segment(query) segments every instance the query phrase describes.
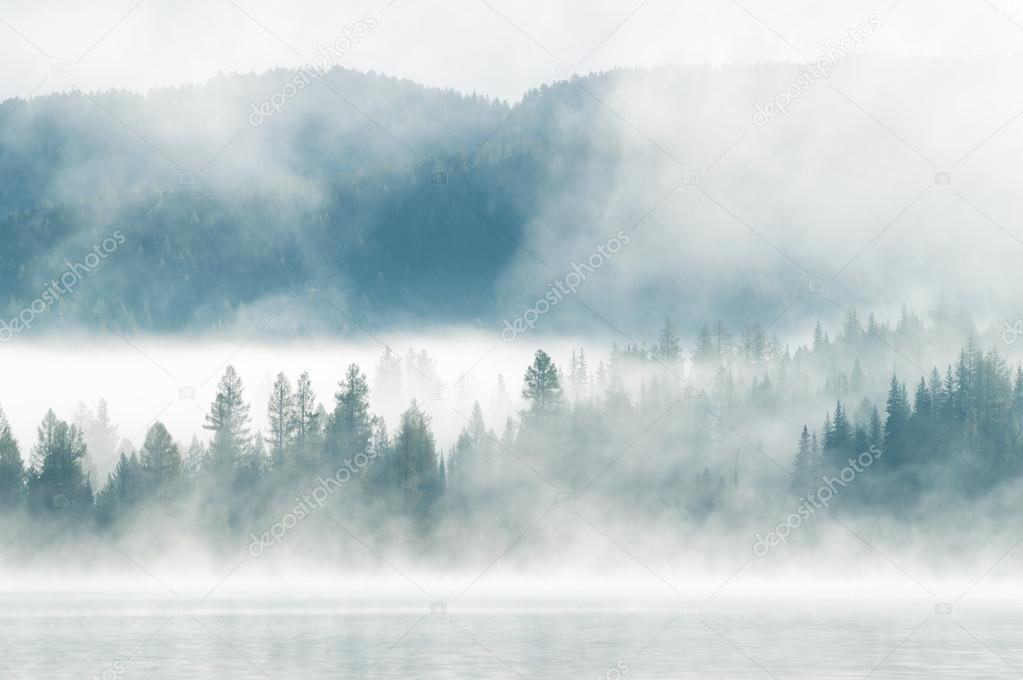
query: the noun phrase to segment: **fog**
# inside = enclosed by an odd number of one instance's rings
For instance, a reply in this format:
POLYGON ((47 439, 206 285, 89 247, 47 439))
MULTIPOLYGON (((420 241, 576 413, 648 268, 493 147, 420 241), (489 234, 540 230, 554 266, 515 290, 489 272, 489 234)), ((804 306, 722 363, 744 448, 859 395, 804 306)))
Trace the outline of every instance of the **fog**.
POLYGON ((379 16, 381 27, 344 56, 344 65, 361 70, 375 70, 433 85, 515 99, 532 86, 555 78, 558 62, 576 64, 580 74, 622 66, 658 66, 666 64, 745 64, 769 61, 797 61, 872 12, 885 16, 888 27, 870 49, 899 55, 958 56, 1019 54, 1017 18, 1011 5, 954 2, 816 3, 802 0, 777 6, 764 2, 706 4, 693 2, 645 3, 567 1, 539 8, 503 1, 485 3, 436 0, 428 3, 306 0, 285 6, 262 0, 234 4, 187 1, 170 6, 155 2, 121 4, 111 1, 83 4, 49 0, 28 4, 7 0, 0 5, 4 21, 2 97, 64 89, 69 79, 83 89, 128 88, 141 91, 157 86, 203 81, 222 72, 257 72, 280 66, 294 67, 311 58, 317 45, 327 44, 367 13, 379 16), (52 78, 51 62, 71 64, 70 77, 52 78))
MULTIPOLYGON (((983 329, 903 318, 870 331, 825 326, 834 340, 815 341, 812 332, 761 341, 747 328, 708 366, 700 338, 685 338, 685 361, 658 359, 663 340, 626 347, 620 338, 565 338, 537 333, 510 341, 458 327, 416 336, 373 336, 361 342, 308 338, 286 343, 262 338, 79 338, 8 343, 0 356, 13 384, 40 386, 2 403, 27 463, 37 424, 48 407, 70 421, 79 405, 105 399, 123 444, 108 454, 140 449, 147 431, 157 419, 167 425, 184 455, 193 434, 212 445, 212 434, 201 427, 228 363, 243 380, 252 432, 269 436, 266 406, 276 374, 309 371, 317 398, 330 411, 347 365, 357 363, 370 380, 369 406, 397 437, 398 417, 413 398, 421 400, 447 473, 447 500, 412 514, 389 506, 387 483, 374 481, 379 460, 305 510, 289 529, 262 546, 255 542, 325 486, 321 475, 278 478, 271 458, 257 460, 261 475, 240 489, 218 479, 213 462, 201 462, 193 490, 177 500, 146 499, 98 533, 61 525, 59 516, 26 525, 27 515, 8 513, 4 531, 12 587, 41 592, 60 587, 72 572, 88 590, 126 589, 141 595, 198 599, 226 573, 231 583, 217 597, 243 597, 268 584, 297 597, 324 588, 359 607, 395 607, 407 598, 457 599, 472 589, 462 606, 526 606, 522 600, 655 602, 666 587, 687 600, 702 603, 727 583, 734 598, 769 589, 773 598, 796 594, 855 599, 855 592, 948 600, 978 586, 978 596, 994 599, 1012 596, 1013 529, 1020 483, 1013 475, 969 490, 926 462, 910 464, 923 486, 890 497, 884 478, 897 473, 887 467, 840 485, 838 506, 805 516, 780 545, 762 539, 801 504, 790 476, 799 473, 796 436, 804 423, 816 431, 837 398, 849 405, 850 421, 867 428, 859 398, 882 407, 892 370, 909 385, 957 359, 960 346, 972 342, 1019 357, 997 326, 983 329), (540 346, 562 367, 564 411, 545 424, 522 393, 523 373, 540 346), (388 346, 404 357, 399 388, 387 394, 376 366, 388 346), (459 432, 471 432, 476 401, 492 434, 472 440, 472 458, 460 458, 459 432), (210 522, 224 504, 248 508, 230 530, 210 522), (412 366, 408 348, 425 349, 437 366, 428 379, 412 366), (571 357, 584 345, 591 372, 581 384, 570 370, 571 357), (504 399, 494 397, 498 374, 506 383, 504 399), (863 377, 848 374, 854 357, 863 377)), ((98 493, 117 462, 92 451, 87 465, 98 493)), ((326 461, 318 470, 330 477, 336 464, 326 461)))
MULTIPOLYGON (((115 336, 82 335, 72 341, 55 339, 0 345, 0 360, 13 384, 38 384, 40 389, 24 391, 17 399, 0 401, 17 439, 27 445, 35 439, 35 427, 49 408, 70 420, 81 403, 94 410, 99 398, 108 402, 111 421, 118 426, 119 436, 140 448, 146 429, 160 419, 185 447, 194 434, 204 440, 209 436, 202 426, 225 366, 232 363, 244 379, 246 401, 250 402, 253 431, 266 429, 266 406, 274 378, 282 371, 293 379, 308 370, 319 401, 330 407, 345 369, 352 363, 360 364, 376 388, 375 368, 386 346, 404 357, 410 349, 427 350, 436 363, 436 381, 427 388, 403 384, 400 393, 389 399, 370 389, 371 410, 385 417, 392 426, 413 397, 424 403, 441 447, 448 448, 465 425, 475 400, 489 408, 499 374, 505 377, 510 405, 494 415, 497 428, 520 407, 521 375, 531 360, 534 349, 526 342, 512 343, 464 327, 420 335, 374 335, 363 339, 303 338, 302 343, 216 336, 173 339, 142 336, 124 340, 115 336), (82 353, 88 351, 89 361, 82 362, 82 353)), ((552 354, 566 358, 577 344, 566 338, 547 338, 544 344, 552 354)), ((92 461, 108 475, 107 460, 92 461)), ((421 376, 408 368, 410 383, 421 376)))
MULTIPOLYGON (((647 614, 751 616, 760 632, 783 610, 795 618, 777 629, 794 636, 805 613, 831 641, 813 652, 850 651, 835 638, 874 639, 864 620, 883 610, 883 631, 904 642, 906 612, 976 615, 1018 607, 1023 481, 1023 285, 1017 160, 1023 147, 1020 24, 1001 3, 766 3, 563 2, 543 9, 508 2, 178 3, 0 3, 0 187, 0 622, 158 616, 170 608, 169 620, 294 621, 308 641, 321 633, 302 617, 341 614, 357 643, 305 655, 324 666, 375 647, 358 643, 363 613, 386 628, 373 642, 402 640, 388 615, 522 614, 527 651, 545 646, 530 613, 615 610, 639 615, 644 631, 611 636, 647 641, 647 614)), ((283 638, 253 625, 261 654, 283 638)))

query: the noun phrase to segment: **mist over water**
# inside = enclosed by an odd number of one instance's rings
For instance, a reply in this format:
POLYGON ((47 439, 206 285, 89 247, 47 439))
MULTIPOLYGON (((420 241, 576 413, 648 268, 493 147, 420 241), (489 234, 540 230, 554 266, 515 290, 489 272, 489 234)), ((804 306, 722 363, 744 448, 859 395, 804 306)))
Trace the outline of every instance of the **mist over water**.
POLYGON ((0 678, 598 678, 1008 678, 1022 674, 1023 364, 1018 167, 1023 138, 1019 9, 1006 2, 767 3, 561 2, 551 7, 508 2, 369 2, 90 3, 0 1, 0 190, 0 678))

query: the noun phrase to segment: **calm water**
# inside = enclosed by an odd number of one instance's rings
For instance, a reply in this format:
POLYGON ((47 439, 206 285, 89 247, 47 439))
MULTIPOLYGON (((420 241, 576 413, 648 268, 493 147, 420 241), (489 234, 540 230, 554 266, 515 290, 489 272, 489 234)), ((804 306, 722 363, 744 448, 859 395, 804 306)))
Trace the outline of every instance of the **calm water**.
POLYGON ((939 615, 925 609, 875 613, 861 606, 855 613, 841 613, 828 606, 736 608, 687 614, 673 611, 625 612, 586 610, 428 613, 414 610, 354 611, 327 604, 236 601, 194 611, 171 603, 122 604, 111 600, 62 602, 1 596, 0 609, 0 676, 17 680, 68 678, 429 678, 865 678, 1018 678, 1023 668, 1023 613, 1007 610, 939 615))

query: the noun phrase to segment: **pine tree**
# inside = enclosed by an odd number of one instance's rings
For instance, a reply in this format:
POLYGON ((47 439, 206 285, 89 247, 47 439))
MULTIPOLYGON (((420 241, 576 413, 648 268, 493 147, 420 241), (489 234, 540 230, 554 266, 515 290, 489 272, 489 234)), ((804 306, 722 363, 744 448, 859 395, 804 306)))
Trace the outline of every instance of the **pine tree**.
POLYGON ((184 464, 186 474, 193 482, 197 479, 206 464, 207 456, 207 452, 205 447, 197 436, 193 435, 192 439, 186 452, 184 464))
POLYGON ((183 463, 179 448, 162 422, 157 421, 151 426, 146 435, 142 450, 140 462, 145 483, 147 497, 157 497, 163 500, 176 497, 182 492, 183 463))
POLYGON ((81 431, 88 452, 86 458, 83 462, 83 466, 87 471, 94 472, 97 466, 103 466, 116 460, 118 439, 117 427, 111 423, 106 400, 100 399, 95 413, 83 403, 79 403, 71 422, 81 431))
POLYGON ((87 450, 81 431, 76 427, 58 419, 50 409, 37 429, 37 442, 33 449, 33 469, 29 479, 29 491, 34 508, 38 513, 71 507, 77 513, 82 513, 93 505, 92 488, 83 466, 87 450))
POLYGON ((767 358, 767 336, 763 329, 759 323, 753 323, 745 328, 743 332, 743 352, 749 361, 757 364, 767 358))
POLYGON ((502 374, 498 373, 496 384, 491 394, 488 409, 492 415, 500 419, 508 417, 512 410, 512 406, 506 382, 502 374))
POLYGON ((819 351, 828 347, 829 341, 827 335, 823 330, 820 321, 817 321, 814 331, 813 347, 814 351, 819 351))
POLYGON ((215 470, 222 472, 233 468, 242 454, 248 449, 250 429, 249 414, 249 405, 244 401, 242 381, 232 366, 228 365, 218 385, 218 390, 206 419, 204 428, 213 432, 209 454, 215 470))
POLYGON ((890 384, 888 397, 886 405, 886 414, 884 440, 884 449, 886 461, 893 465, 901 465, 904 461, 904 450, 902 436, 905 428, 909 421, 910 411, 905 385, 898 381, 897 377, 893 374, 890 384))
POLYGON ((859 359, 855 359, 850 379, 850 386, 851 390, 858 393, 862 391, 864 388, 866 381, 864 374, 861 367, 859 359))
POLYGON ((1013 405, 1015 413, 1019 416, 1023 416, 1023 366, 1018 366, 1017 368, 1013 385, 1013 405))
POLYGON ((101 524, 111 524, 130 513, 144 497, 145 485, 145 478, 141 463, 135 453, 130 456, 122 452, 116 465, 106 484, 98 496, 96 502, 97 517, 101 524))
POLYGON ((530 407, 527 413, 529 417, 538 420, 543 420, 559 410, 561 405, 561 388, 559 372, 547 353, 542 350, 537 350, 532 364, 527 368, 524 377, 523 397, 528 400, 530 407))
POLYGON ((280 469, 284 465, 287 452, 291 450, 294 440, 295 432, 298 426, 298 418, 296 412, 296 406, 290 383, 284 373, 279 373, 272 387, 268 403, 268 415, 270 434, 270 456, 274 466, 280 469))
POLYGON ((879 411, 875 405, 871 412, 868 430, 868 446, 875 446, 880 450, 884 443, 884 432, 879 411))
POLYGON ((402 415, 394 446, 394 455, 398 464, 398 483, 400 508, 404 512, 422 517, 428 515, 439 499, 443 490, 439 475, 439 461, 434 438, 429 425, 429 416, 422 412, 417 402, 413 400, 409 408, 402 415))
POLYGON ((792 484, 794 493, 803 494, 812 484, 817 475, 818 469, 818 462, 813 451, 811 436, 805 424, 800 435, 797 453, 794 460, 794 468, 792 484))
POLYGON ((384 351, 377 363, 374 384, 374 392, 377 396, 379 401, 385 404, 396 404, 401 403, 404 391, 403 382, 402 358, 388 346, 384 351))
POLYGON ((0 408, 0 509, 9 509, 21 503, 25 488, 25 469, 17 443, 13 437, 8 421, 4 412, 0 408))
POLYGON ((914 411, 913 415, 928 425, 928 429, 935 414, 934 405, 931 392, 928 388, 922 376, 918 383, 914 397, 914 411))
POLYGON ((405 383, 412 397, 421 400, 429 398, 431 389, 436 386, 439 382, 435 360, 431 358, 425 349, 416 352, 410 348, 405 359, 405 383))
POLYGON ((350 364, 335 396, 335 406, 330 418, 325 446, 328 457, 337 462, 348 459, 359 453, 366 454, 372 434, 372 423, 368 400, 369 389, 368 382, 356 364, 350 364))
POLYGON ((718 355, 710 329, 707 325, 702 325, 699 331, 693 352, 693 361, 702 364, 709 364, 713 363, 717 360, 718 355))
POLYGON ((658 335, 658 339, 653 351, 654 358, 662 364, 669 373, 674 371, 681 358, 682 350, 680 337, 676 328, 669 318, 665 318, 664 322, 658 335))
POLYGON ((294 399, 294 406, 295 424, 294 435, 297 452, 300 461, 304 464, 316 454, 315 445, 318 441, 322 418, 317 408, 316 397, 311 385, 311 380, 308 372, 303 372, 298 381, 294 399))
POLYGON ((929 377, 928 388, 933 410, 933 414, 935 418, 941 418, 947 407, 947 397, 942 380, 937 368, 933 368, 929 377))
POLYGON ((577 402, 586 398, 589 392, 589 377, 584 348, 580 348, 578 354, 573 350, 571 357, 570 370, 569 376, 571 385, 573 402, 577 402))

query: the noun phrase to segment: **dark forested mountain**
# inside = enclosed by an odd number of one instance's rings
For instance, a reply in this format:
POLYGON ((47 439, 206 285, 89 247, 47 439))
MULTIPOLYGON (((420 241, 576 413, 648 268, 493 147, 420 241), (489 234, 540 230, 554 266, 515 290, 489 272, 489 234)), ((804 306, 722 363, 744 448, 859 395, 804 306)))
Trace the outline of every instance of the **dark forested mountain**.
POLYGON ((524 221, 538 170, 529 148, 477 147, 512 111, 506 103, 429 89, 392 78, 335 70, 287 103, 277 118, 251 118, 251 108, 272 97, 290 77, 289 71, 218 79, 202 87, 158 91, 145 96, 121 92, 59 94, 27 101, 10 100, 0 105, 0 230, 4 243, 0 263, 0 280, 7 316, 13 316, 67 269, 65 259, 80 264, 93 246, 119 229, 125 242, 89 274, 90 284, 76 286, 73 305, 60 305, 53 316, 163 331, 214 325, 229 319, 233 310, 272 294, 293 295, 314 279, 325 288, 339 288, 338 276, 359 283, 358 300, 400 313, 413 311, 427 299, 438 318, 463 318, 491 306, 495 276, 506 265, 524 221))
POLYGON ((1016 192, 986 184, 983 190, 957 183, 972 167, 1010 152, 1018 134, 1011 125, 982 147, 976 145, 1019 109, 1000 78, 1005 65, 854 57, 765 126, 752 121, 755 106, 780 92, 796 74, 793 64, 622 70, 543 85, 511 103, 338 68, 318 76, 287 69, 255 75, 225 75, 199 86, 131 92, 70 93, 0 102, 0 310, 8 321, 116 231, 122 241, 66 298, 71 304, 52 305, 41 328, 59 329, 69 321, 162 332, 203 329, 230 324, 249 311, 261 318, 307 289, 321 292, 329 306, 300 311, 289 328, 337 331, 346 323, 330 306, 365 325, 458 321, 499 328, 501 317, 513 318, 620 229, 635 236, 627 251, 585 283, 581 304, 564 305, 544 323, 578 330, 595 319, 594 307, 621 326, 649 323, 629 302, 639 296, 693 329, 691 319, 727 314, 736 323, 773 314, 820 276, 832 293, 860 306, 890 305, 938 260, 949 262, 945 284, 964 298, 991 302, 988 288, 977 289, 976 263, 998 267, 1004 291, 1012 290, 1018 268, 998 265, 1005 238, 973 206, 995 217, 1014 214, 1016 192), (939 71, 950 87, 992 103, 970 129, 938 120, 946 112, 895 87, 939 71), (835 84, 892 130, 912 129, 913 146, 936 160, 929 166, 831 88, 835 84), (955 174, 959 197, 934 181, 938 163, 971 150, 955 174))

